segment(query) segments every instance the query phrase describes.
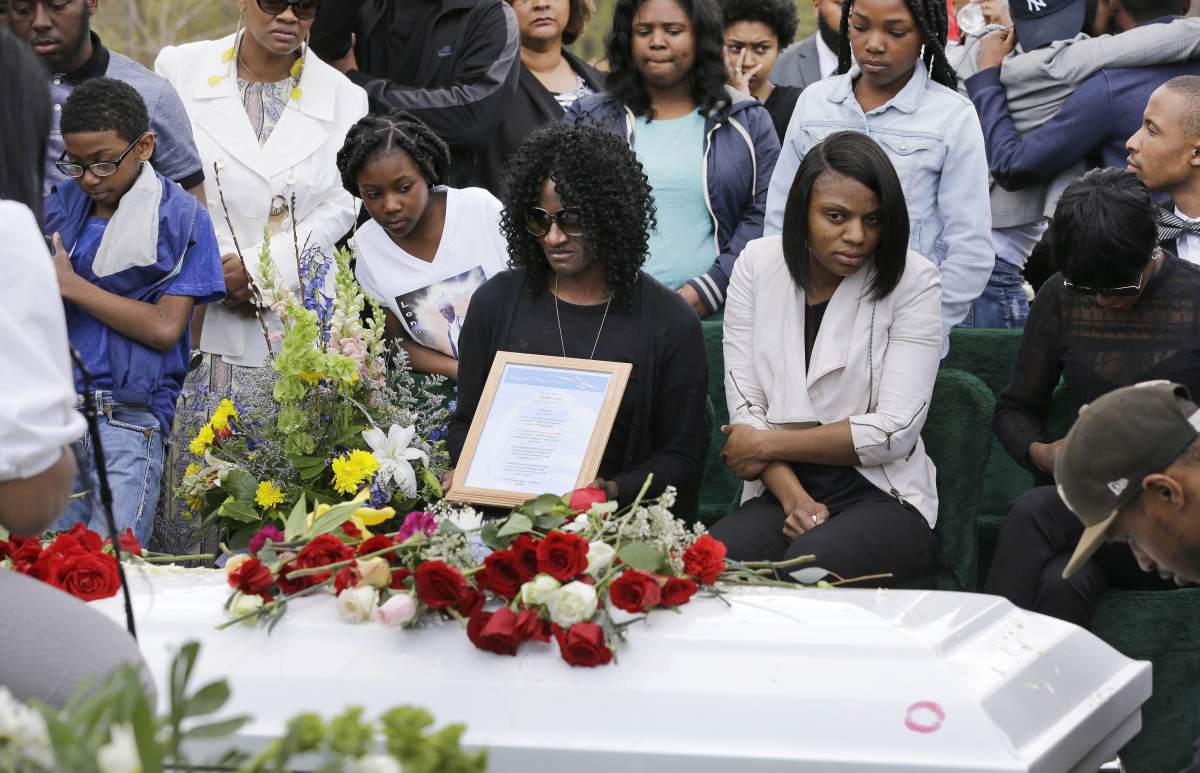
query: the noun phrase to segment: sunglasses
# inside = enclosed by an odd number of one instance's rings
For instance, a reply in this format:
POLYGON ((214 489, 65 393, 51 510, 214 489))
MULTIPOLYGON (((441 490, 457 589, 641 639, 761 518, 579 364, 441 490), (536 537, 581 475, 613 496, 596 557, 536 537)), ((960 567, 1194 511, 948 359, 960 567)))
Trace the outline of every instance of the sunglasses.
POLYGON ((290 7, 295 17, 300 20, 312 20, 317 15, 321 0, 256 0, 258 7, 265 13, 271 16, 277 16, 283 13, 290 7))
POLYGON ((103 178, 113 175, 126 157, 147 133, 143 133, 128 146, 115 160, 95 162, 89 164, 65 161, 66 151, 54 165, 60 172, 70 178, 82 178, 86 171, 90 171, 96 178, 103 178))
POLYGON ((579 211, 572 208, 565 208, 553 214, 543 209, 534 207, 527 212, 525 219, 525 226, 528 232, 538 238, 546 237, 555 223, 566 236, 580 236, 583 232, 582 217, 579 211))
MULTIPOLYGON (((1064 287, 1084 295, 1091 296, 1101 295, 1108 297, 1129 297, 1137 295, 1142 291, 1146 278, 1146 269, 1142 270, 1136 284, 1102 289, 1072 283, 1064 277, 1064 287)), ((1157 260, 1162 254, 1160 249, 1156 248, 1151 258, 1151 262, 1157 260)))

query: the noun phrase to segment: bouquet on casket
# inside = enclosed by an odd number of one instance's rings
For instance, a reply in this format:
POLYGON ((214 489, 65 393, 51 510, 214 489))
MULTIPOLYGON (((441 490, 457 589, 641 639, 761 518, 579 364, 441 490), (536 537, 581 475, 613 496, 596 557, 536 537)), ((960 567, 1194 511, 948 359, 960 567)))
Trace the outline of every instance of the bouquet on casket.
MULTIPOLYGON (((286 532, 260 532, 251 543, 249 554, 232 557, 225 567, 232 592, 226 606, 232 618, 223 627, 240 622, 278 622, 292 599, 321 590, 336 595, 340 617, 353 624, 375 619, 383 625, 413 627, 425 619, 454 618, 465 626, 467 638, 479 649, 512 656, 527 642, 556 643, 563 659, 573 666, 596 666, 611 662, 627 628, 657 609, 683 607, 702 587, 717 595, 717 583, 795 585, 777 580, 775 572, 812 562, 812 555, 780 563, 729 561, 723 544, 706 533, 702 524, 689 527, 671 514, 675 493, 670 487, 659 498, 639 498, 623 510, 596 489, 581 489, 567 496, 543 495, 518 507, 506 518, 483 523, 474 509, 441 502, 434 511, 410 513, 397 533, 369 534, 348 519, 364 498, 307 514, 295 509, 286 532)), ((816 568, 813 581, 827 574, 816 568)))
MULTIPOLYGON (((0 531, 0 570, 11 570, 34 578, 85 601, 89 601, 114 596, 120 588, 118 568, 111 541, 86 528, 81 522, 68 531, 42 537, 23 538, 0 531)), ((140 557, 144 552, 129 528, 118 537, 121 551, 127 557, 140 557)))
MULTIPOLYGON (((270 367, 244 373, 243 394, 212 394, 201 386, 194 409, 183 420, 192 439, 187 449, 192 458, 177 492, 192 514, 202 517, 201 527, 219 523, 223 541, 238 549, 267 524, 283 528, 285 516, 302 500, 309 505, 334 504, 365 489, 369 498, 352 516, 361 528, 377 525, 424 502, 441 499, 440 477, 449 461, 440 440, 450 413, 441 394, 413 377, 402 350, 389 351, 383 339, 383 312, 373 300, 365 297, 354 279, 347 250, 340 250, 331 258, 312 248, 297 253, 300 294, 280 290, 271 278, 253 291, 268 299, 283 324, 282 338, 267 340, 272 353, 270 367), (332 270, 336 290, 331 298, 325 291, 332 270)), ((277 276, 268 246, 260 257, 260 277, 277 276)))

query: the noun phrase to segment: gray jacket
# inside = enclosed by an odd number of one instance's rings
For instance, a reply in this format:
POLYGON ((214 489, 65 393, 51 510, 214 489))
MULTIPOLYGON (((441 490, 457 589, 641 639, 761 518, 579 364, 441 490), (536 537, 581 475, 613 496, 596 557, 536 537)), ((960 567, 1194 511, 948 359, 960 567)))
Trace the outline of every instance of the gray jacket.
MULTIPOLYGON (((1002 67, 1000 79, 1005 88, 1009 110, 1018 131, 1028 133, 1048 121, 1082 82, 1101 69, 1152 66, 1200 58, 1200 18, 1188 17, 1165 24, 1151 24, 1119 34, 1090 38, 1082 33, 1072 40, 1058 41, 1034 52, 1009 54, 1002 67)), ((1023 225, 1051 216, 1063 189, 1085 170, 1082 162, 1063 172, 1050 184, 1008 192, 993 183, 991 197, 993 227, 1002 228, 1023 225)), ((960 92, 966 94, 965 81, 978 72, 978 49, 981 36, 1000 27, 992 24, 975 36, 968 36, 960 45, 949 47, 948 56, 958 75, 960 92)))
POLYGON ((819 57, 816 41, 816 34, 787 47, 779 56, 771 72, 769 80, 777 85, 795 86, 802 89, 815 82, 821 80, 819 57))

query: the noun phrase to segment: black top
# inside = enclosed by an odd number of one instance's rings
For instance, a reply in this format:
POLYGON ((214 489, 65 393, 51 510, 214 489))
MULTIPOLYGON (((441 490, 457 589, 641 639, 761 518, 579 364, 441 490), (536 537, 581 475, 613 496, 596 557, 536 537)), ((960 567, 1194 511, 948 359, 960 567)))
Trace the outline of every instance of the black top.
POLYGON ((1052 441, 1044 426, 1050 408, 1053 391, 1062 376, 1070 393, 1072 415, 1076 415, 1080 407, 1115 389, 1154 379, 1167 379, 1184 384, 1192 394, 1200 394, 1200 268, 1168 254, 1132 309, 1122 313, 1105 311, 1096 305, 1094 298, 1065 288, 1061 274, 1055 274, 1042 286, 1030 310, 1010 383, 997 400, 993 428, 1012 458, 1032 469, 1027 454, 1030 443, 1052 441))
MULTIPOLYGON (((648 473, 655 474, 649 495, 657 495, 668 483, 679 489, 678 512, 687 513, 696 506, 707 395, 707 365, 699 321, 694 312, 679 296, 643 274, 634 290, 632 307, 614 299, 596 346, 595 359, 630 363, 634 366, 598 474, 617 483, 620 503, 626 504, 638 493, 648 473)), ((497 350, 562 356, 553 294, 545 290, 532 294, 523 269, 505 271, 489 279, 474 293, 459 341, 458 403, 451 417, 447 443, 452 459, 457 462, 497 350)), ((567 356, 588 359, 599 328, 605 305, 583 307, 559 302, 567 356)))
POLYGON ((828 306, 829 301, 817 304, 807 304, 805 310, 805 357, 806 367, 809 363, 810 359, 824 314, 828 306))
POLYGON ((804 89, 794 86, 776 85, 763 105, 770 115, 776 130, 781 146, 783 141, 798 99, 804 89))

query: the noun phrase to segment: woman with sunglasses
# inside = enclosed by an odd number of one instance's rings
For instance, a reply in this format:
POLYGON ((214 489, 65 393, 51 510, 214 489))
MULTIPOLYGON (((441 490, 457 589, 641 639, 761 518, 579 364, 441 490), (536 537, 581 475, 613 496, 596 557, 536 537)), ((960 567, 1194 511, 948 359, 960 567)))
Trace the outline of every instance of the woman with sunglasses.
POLYGON ((677 516, 695 513, 706 405, 707 367, 699 321, 682 298, 642 272, 655 213, 642 167, 624 140, 590 127, 556 125, 536 131, 510 158, 501 228, 507 238, 511 269, 492 278, 475 292, 461 336, 458 401, 449 426, 448 447, 454 460, 459 456, 497 350, 632 363, 633 369, 593 486, 604 489, 610 499, 628 503, 653 473, 652 494, 671 484, 678 490, 677 516))
MULTIPOLYGON (((1200 269, 1157 247, 1156 210, 1148 189, 1130 172, 1110 168, 1092 171, 1069 186, 1060 199, 1048 233, 1058 273, 1044 283, 1032 304, 1010 383, 998 399, 994 422, 996 434, 1011 456, 1048 483, 1062 442, 1046 426, 1054 390, 1062 377, 1070 395, 1071 415, 1106 392, 1148 380, 1167 379, 1200 390, 1200 339, 1197 335, 1200 293, 1200 269)), ((1088 627, 1100 593, 1110 586, 1134 588, 1170 587, 1152 574, 1142 573, 1126 545, 1105 546, 1067 581, 1060 576, 1083 530, 1080 522, 1063 503, 1053 485, 1032 489, 1014 501, 1002 529, 984 591, 1004 596, 1017 605, 1088 627)))
POLYGON ((356 230, 353 241, 357 258, 355 273, 362 288, 385 309, 387 334, 405 350, 413 370, 458 379, 459 337, 472 292, 484 281, 507 267, 507 247, 499 228, 501 203, 484 188, 452 188, 442 185, 451 163, 450 148, 423 122, 404 111, 364 116, 350 131, 336 161, 345 189, 361 200, 371 219, 356 230))

